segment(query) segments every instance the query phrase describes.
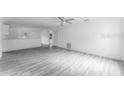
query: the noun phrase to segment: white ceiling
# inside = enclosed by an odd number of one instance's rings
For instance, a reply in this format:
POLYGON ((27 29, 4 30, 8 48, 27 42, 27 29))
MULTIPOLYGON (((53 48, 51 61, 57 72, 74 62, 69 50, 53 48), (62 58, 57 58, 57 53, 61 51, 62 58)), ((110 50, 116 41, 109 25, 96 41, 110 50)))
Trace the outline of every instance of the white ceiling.
MULTIPOLYGON (((26 25, 30 26, 41 27, 56 27, 60 26, 60 20, 56 17, 5 17, 3 18, 5 23, 14 24, 26 25)), ((83 20, 82 21, 84 20, 80 17, 72 17, 76 20, 73 20, 73 24, 75 22, 79 22, 79 20, 83 20)), ((70 17, 65 17, 68 18, 70 17)))
POLYGON ((3 18, 5 23, 14 24, 26 25, 30 26, 43 27, 55 27, 59 25, 60 22, 61 21, 56 18, 58 17, 5 17, 3 18))

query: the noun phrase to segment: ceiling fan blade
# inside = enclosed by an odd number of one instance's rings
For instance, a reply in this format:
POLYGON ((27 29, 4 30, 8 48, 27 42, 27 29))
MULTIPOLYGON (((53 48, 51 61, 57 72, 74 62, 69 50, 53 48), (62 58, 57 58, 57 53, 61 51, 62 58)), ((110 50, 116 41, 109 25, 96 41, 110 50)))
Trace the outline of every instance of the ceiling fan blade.
POLYGON ((73 18, 69 18, 71 19, 67 19, 64 21, 71 21, 75 19, 73 18))
POLYGON ((64 22, 64 17, 59 17, 57 18, 64 22))
POLYGON ((66 23, 72 24, 72 22, 66 21, 66 23))

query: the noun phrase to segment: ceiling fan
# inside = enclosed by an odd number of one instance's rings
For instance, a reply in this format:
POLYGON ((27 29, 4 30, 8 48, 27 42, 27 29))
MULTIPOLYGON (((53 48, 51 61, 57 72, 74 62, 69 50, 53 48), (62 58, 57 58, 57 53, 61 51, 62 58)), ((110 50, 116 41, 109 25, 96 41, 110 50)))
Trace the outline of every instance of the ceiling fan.
POLYGON ((67 19, 64 17, 59 17, 57 18, 61 21, 60 26, 63 26, 64 24, 65 23, 72 24, 72 22, 70 22, 74 20, 74 18, 71 18, 67 19))

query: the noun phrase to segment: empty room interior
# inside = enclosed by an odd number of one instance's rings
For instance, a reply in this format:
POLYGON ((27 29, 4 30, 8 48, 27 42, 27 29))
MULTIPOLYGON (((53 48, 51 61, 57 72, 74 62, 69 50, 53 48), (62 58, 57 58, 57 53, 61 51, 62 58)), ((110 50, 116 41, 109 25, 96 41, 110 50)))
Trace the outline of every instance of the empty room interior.
POLYGON ((123 76, 124 74, 124 37, 124 18, 122 17, 0 17, 0 76, 123 76))

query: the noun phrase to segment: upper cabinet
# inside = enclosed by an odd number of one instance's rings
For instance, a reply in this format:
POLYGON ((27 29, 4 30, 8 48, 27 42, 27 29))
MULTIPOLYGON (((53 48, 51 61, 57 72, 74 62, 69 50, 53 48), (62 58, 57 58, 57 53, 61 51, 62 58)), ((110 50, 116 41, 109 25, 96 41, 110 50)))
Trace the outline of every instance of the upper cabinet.
POLYGON ((2 33, 2 39, 7 39, 7 37, 9 34, 10 29, 10 25, 8 24, 3 24, 2 30, 3 28, 2 33))

